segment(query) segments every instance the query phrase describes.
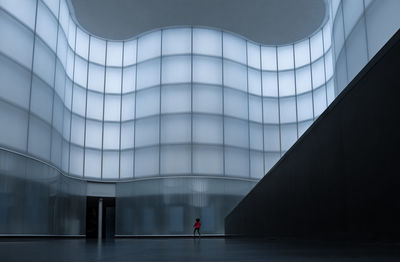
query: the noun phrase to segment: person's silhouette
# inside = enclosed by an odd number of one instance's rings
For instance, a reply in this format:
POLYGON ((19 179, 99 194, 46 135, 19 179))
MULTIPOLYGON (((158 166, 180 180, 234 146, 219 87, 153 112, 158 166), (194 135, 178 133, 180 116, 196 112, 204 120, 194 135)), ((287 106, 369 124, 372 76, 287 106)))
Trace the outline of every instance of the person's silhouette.
POLYGON ((196 230, 200 239, 201 234, 200 236, 200 226, 201 228, 200 218, 196 218, 196 220, 193 226, 194 227, 193 236, 194 238, 195 236, 196 230))

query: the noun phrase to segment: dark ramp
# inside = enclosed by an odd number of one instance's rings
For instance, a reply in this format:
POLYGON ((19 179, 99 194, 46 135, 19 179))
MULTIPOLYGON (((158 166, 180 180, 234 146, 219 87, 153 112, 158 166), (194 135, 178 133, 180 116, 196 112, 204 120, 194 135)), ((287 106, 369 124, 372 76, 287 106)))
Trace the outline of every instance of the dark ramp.
POLYGON ((400 90, 400 30, 392 38, 345 89, 309 129, 241 202, 235 208, 225 219, 225 234, 230 235, 237 235, 277 237, 311 237, 324 238, 328 237, 353 238, 382 238, 392 237, 400 239, 400 90))

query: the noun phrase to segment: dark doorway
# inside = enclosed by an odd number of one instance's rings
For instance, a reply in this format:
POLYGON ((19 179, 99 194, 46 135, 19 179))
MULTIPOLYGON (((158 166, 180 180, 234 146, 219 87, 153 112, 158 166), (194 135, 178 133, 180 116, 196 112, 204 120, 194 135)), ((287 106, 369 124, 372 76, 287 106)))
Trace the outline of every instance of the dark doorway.
MULTIPOLYGON (((102 238, 113 238, 115 234, 115 198, 104 197, 100 199, 103 201, 102 216, 102 238)), ((100 197, 87 197, 86 212, 86 238, 98 238, 98 210, 100 197)))

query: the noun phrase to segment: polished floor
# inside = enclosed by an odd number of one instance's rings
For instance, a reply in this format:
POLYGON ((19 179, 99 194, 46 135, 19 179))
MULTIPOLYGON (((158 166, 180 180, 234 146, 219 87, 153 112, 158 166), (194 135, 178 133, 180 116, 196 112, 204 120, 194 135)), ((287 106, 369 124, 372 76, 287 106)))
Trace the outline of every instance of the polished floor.
POLYGON ((295 261, 305 261, 309 262, 316 261, 357 261, 361 262, 378 261, 388 262, 393 261, 400 261, 400 242, 371 242, 355 243, 304 241, 263 240, 257 239, 234 239, 212 238, 192 239, 186 238, 140 239, 118 239, 106 241, 99 243, 95 240, 75 239, 11 239, 1 238, 0 243, 0 262, 16 261, 52 262, 109 261, 117 262, 128 261, 219 261, 295 261))

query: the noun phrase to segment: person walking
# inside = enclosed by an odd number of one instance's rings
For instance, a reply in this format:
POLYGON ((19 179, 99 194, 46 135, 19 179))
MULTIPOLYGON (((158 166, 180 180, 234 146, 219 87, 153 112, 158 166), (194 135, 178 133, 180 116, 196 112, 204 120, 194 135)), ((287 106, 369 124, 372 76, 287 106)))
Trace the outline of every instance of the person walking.
POLYGON ((200 226, 201 228, 200 218, 196 218, 194 225, 193 224, 194 229, 193 233, 193 237, 195 237, 195 233, 197 232, 200 239, 201 234, 200 236, 200 226))

